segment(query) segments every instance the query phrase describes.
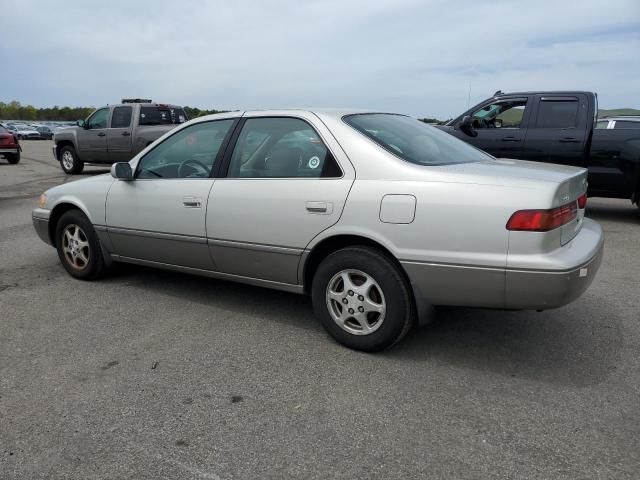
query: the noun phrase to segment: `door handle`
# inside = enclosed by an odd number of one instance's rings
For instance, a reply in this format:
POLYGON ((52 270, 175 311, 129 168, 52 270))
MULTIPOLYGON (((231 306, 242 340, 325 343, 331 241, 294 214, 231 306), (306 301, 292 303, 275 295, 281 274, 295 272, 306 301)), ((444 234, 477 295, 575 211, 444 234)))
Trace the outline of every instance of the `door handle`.
POLYGON ((519 142, 522 140, 520 139, 515 137, 509 136, 511 137, 506 137, 502 138, 502 141, 505 142, 519 142))
POLYGON ((576 138, 572 137, 570 137, 560 138, 559 142, 564 143, 578 143, 581 141, 576 138))
POLYGON ((183 197, 183 206, 186 208, 201 208, 202 205, 201 198, 193 196, 187 196, 183 197))
POLYGON ((106 136, 106 133, 102 132, 101 132, 97 134, 97 136, 102 137, 106 136))
POLYGON ((306 203, 306 209, 309 213, 324 214, 331 214, 333 210, 333 204, 328 202, 318 201, 310 201, 306 203))
POLYGON ((132 134, 129 132, 125 131, 124 133, 123 131, 121 135, 124 136, 129 136, 132 134))

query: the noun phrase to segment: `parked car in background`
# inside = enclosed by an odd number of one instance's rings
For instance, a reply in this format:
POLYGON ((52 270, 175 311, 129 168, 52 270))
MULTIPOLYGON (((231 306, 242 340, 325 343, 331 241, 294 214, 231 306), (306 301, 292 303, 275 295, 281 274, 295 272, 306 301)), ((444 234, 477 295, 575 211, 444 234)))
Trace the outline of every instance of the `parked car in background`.
POLYGON ((16 129, 16 133, 19 139, 23 140, 27 139, 31 140, 35 140, 40 139, 40 133, 32 127, 25 125, 15 125, 16 129))
POLYGON ((603 234, 599 224, 584 217, 586 201, 586 169, 494 158, 437 129, 401 115, 344 111, 285 110, 226 113, 199 118, 179 127, 126 162, 117 162, 110 173, 57 186, 45 192, 33 214, 34 227, 41 239, 57 248, 60 260, 70 275, 83 279, 96 279, 112 261, 153 266, 311 295, 316 315, 333 338, 352 348, 374 352, 401 340, 414 322, 426 320, 431 304, 509 309, 550 309, 578 299, 594 278, 602 258, 603 234))
POLYGON ((20 160, 21 149, 17 135, 0 124, 0 155, 7 159, 10 164, 17 164, 20 160))
POLYGON ((597 97, 595 93, 575 91, 559 92, 542 92, 496 93, 493 97, 482 102, 439 128, 495 156, 500 157, 561 164, 587 168, 589 172, 588 195, 593 196, 629 199, 640 207, 640 129, 634 128, 635 121, 625 118, 626 128, 614 128, 624 126, 617 118, 612 128, 597 128, 597 97))
POLYGON ((40 138, 49 140, 53 138, 54 133, 52 129, 48 126, 41 126, 43 125, 36 127, 36 129, 40 135, 40 138))
POLYGON ((640 129, 640 116, 616 116, 618 117, 613 117, 598 119, 596 123, 596 129, 640 129))
POLYGON ((67 174, 76 174, 81 172, 86 164, 110 164, 121 161, 127 161, 155 140, 188 119, 182 107, 166 104, 151 103, 151 101, 127 101, 125 98, 121 104, 107 106, 96 110, 85 120, 78 121, 76 126, 56 131, 54 135, 53 155, 67 174))

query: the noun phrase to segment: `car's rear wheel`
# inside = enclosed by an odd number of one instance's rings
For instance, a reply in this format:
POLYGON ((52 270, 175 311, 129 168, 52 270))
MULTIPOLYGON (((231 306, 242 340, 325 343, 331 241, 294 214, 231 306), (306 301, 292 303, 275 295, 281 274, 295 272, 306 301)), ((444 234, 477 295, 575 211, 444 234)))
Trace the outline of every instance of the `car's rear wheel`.
POLYGON ((76 152, 74 148, 70 146, 64 146, 60 151, 59 158, 61 166, 64 172, 68 174, 77 174, 81 173, 84 167, 84 163, 78 157, 76 152))
POLYGON ((19 163, 21 157, 20 156, 20 152, 13 154, 5 154, 7 159, 10 164, 15 164, 19 163))
POLYGON ((354 349, 366 351, 377 351, 387 348, 401 340, 415 321, 415 309, 410 288, 401 270, 391 259, 374 249, 366 247, 350 247, 334 252, 321 262, 314 276, 312 287, 312 296, 315 313, 329 334, 342 344, 354 349))
POLYGON ((76 278, 90 280, 100 277, 104 272, 105 264, 99 240, 92 225, 85 215, 80 210, 69 210, 62 215, 56 226, 56 246, 60 260, 69 274, 76 278))

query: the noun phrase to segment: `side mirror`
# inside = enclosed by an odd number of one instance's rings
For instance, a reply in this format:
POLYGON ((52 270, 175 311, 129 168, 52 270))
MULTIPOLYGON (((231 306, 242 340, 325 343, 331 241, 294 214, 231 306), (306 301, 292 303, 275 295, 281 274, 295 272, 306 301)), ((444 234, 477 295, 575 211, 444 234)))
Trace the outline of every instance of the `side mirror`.
POLYGON ((133 172, 129 163, 127 162, 119 162, 112 165, 110 172, 112 177, 120 180, 127 181, 133 181, 133 172))
POLYGON ((85 120, 77 120, 76 123, 77 126, 85 128, 85 120))
POLYGON ((474 137, 478 135, 477 131, 473 127, 473 121, 471 116, 465 115, 459 123, 458 128, 463 132, 469 136, 474 137))

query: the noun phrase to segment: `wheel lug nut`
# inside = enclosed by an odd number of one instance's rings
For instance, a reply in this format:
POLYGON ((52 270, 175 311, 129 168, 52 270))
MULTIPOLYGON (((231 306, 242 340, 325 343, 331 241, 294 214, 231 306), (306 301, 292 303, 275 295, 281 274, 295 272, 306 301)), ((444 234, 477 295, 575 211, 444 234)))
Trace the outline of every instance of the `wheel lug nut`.
POLYGON ((349 301, 345 298, 343 298, 342 301, 343 304, 347 304, 348 302, 349 301))
POLYGON ((354 313, 354 310, 351 308, 349 308, 348 311, 351 315, 352 314, 354 313))
POLYGON ((353 296, 354 294, 355 293, 351 290, 349 290, 348 293, 349 296, 353 296))
POLYGON ((364 312, 364 308, 362 306, 358 308, 358 311, 362 313, 364 312))
POLYGON ((359 301, 363 301, 364 299, 365 298, 361 295, 359 295, 358 298, 359 301))

